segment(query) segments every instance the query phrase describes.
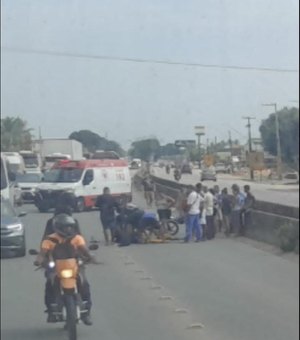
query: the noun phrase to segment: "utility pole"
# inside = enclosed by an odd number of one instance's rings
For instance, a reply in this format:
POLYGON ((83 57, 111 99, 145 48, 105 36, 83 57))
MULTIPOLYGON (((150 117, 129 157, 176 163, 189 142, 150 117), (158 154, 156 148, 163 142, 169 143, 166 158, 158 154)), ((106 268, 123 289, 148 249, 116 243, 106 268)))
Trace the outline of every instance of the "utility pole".
POLYGON ((233 155, 232 148, 232 140, 231 131, 228 131, 229 135, 229 140, 230 152, 231 162, 232 160, 232 155, 233 157, 232 153, 233 155))
MULTIPOLYGON (((252 151, 252 144, 251 127, 251 120, 253 120, 256 118, 254 117, 246 116, 248 117, 244 117, 242 118, 248 121, 248 124, 246 126, 248 129, 248 139, 249 149, 249 153, 253 152, 252 151)), ((251 180, 254 180, 254 172, 251 168, 250 170, 250 176, 251 180)))
POLYGON ((277 103, 271 103, 269 104, 262 104, 262 106, 269 106, 274 107, 275 112, 275 116, 276 134, 277 152, 277 173, 279 180, 282 180, 282 155, 281 148, 280 133, 279 120, 279 116, 277 108, 277 103))
POLYGON ((209 140, 207 137, 206 151, 206 152, 208 155, 210 150, 208 149, 210 149, 209 146, 209 140))

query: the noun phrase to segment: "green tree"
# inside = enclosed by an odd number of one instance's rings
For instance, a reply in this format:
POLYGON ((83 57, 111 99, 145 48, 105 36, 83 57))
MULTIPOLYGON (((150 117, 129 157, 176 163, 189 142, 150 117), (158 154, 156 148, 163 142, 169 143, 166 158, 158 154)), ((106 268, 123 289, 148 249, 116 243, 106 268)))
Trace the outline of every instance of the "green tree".
MULTIPOLYGON (((294 164, 298 163, 299 159, 299 108, 285 108, 278 112, 280 132, 280 137, 282 152, 282 157, 285 162, 294 164)), ((273 112, 267 119, 263 121, 260 127, 260 131, 263 143, 265 150, 276 156, 277 154, 276 130, 275 119, 275 115, 273 112)))
POLYGON ((32 141, 32 135, 31 133, 32 129, 27 127, 27 122, 18 117, 8 117, 1 119, 1 151, 13 151, 17 152, 23 149, 30 149, 32 141))
POLYGON ((159 156, 171 156, 178 155, 179 153, 179 149, 174 144, 170 143, 162 146, 160 146, 159 156))
POLYGON ((85 148, 90 152, 92 153, 98 150, 110 151, 114 151, 120 155, 120 156, 124 156, 125 152, 117 142, 108 140, 107 139, 100 136, 100 135, 89 130, 79 130, 81 131, 76 131, 71 133, 69 137, 69 139, 73 139, 78 141, 82 143, 85 148))
POLYGON ((155 160, 159 157, 160 153, 160 144, 158 140, 154 138, 150 138, 152 139, 148 139, 137 141, 132 143, 131 148, 129 151, 129 155, 134 158, 139 158, 145 161, 150 161, 155 160))

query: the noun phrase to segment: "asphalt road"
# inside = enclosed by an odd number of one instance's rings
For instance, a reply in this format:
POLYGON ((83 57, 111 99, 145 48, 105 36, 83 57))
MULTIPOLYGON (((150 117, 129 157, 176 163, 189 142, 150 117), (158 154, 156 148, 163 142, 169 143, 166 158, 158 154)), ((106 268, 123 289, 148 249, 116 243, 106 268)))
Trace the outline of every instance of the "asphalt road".
MULTIPOLYGON (((221 188, 226 187, 230 189, 231 185, 234 183, 238 184, 241 188, 246 184, 250 184, 252 191, 257 199, 259 200, 286 205, 290 206, 299 207, 299 185, 282 185, 270 184, 255 182, 250 183, 242 179, 230 175, 222 174, 217 175, 217 182, 209 181, 205 181, 203 185, 212 186, 218 184, 221 188)), ((187 184, 195 184, 200 181, 200 172, 198 169, 194 169, 192 175, 188 174, 183 174, 180 183, 187 184)), ((173 173, 169 174, 170 175, 166 174, 165 170, 157 167, 153 168, 154 174, 159 177, 171 180, 174 180, 173 173)))
MULTIPOLYGON (((92 288, 94 306, 93 311, 94 324, 91 328, 80 324, 79 339, 92 340, 234 340, 295 340, 299 338, 299 271, 298 264, 232 239, 221 239, 197 244, 186 244, 142 245, 123 248, 102 246, 98 252, 98 259, 104 261, 104 265, 89 267, 87 272, 92 288), (192 325, 197 326, 191 330, 187 328, 192 325)), ((41 340, 66 339, 61 325, 50 325, 45 322, 43 299, 44 276, 42 272, 35 272, 32 264, 34 259, 28 255, 24 258, 10 258, 1 260, 1 340, 41 340)), ((34 248, 38 246, 46 220, 51 214, 39 214, 33 206, 24 206, 30 213, 25 219, 27 234, 27 248, 34 248)), ((97 212, 86 212, 76 216, 88 240, 92 235, 97 239, 102 238, 97 212)), ((138 193, 135 199, 140 204, 144 204, 138 193)))

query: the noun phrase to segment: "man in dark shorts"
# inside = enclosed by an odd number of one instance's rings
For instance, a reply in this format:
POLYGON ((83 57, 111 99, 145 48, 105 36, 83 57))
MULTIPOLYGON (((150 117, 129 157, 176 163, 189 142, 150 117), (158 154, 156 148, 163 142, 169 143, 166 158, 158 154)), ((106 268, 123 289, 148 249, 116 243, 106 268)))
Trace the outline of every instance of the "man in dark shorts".
POLYGON ((114 242, 114 236, 116 224, 116 216, 115 212, 120 210, 119 205, 113 196, 112 196, 108 187, 103 189, 103 194, 97 198, 95 206, 99 208, 100 212, 100 218, 103 228, 106 245, 108 245, 114 242))

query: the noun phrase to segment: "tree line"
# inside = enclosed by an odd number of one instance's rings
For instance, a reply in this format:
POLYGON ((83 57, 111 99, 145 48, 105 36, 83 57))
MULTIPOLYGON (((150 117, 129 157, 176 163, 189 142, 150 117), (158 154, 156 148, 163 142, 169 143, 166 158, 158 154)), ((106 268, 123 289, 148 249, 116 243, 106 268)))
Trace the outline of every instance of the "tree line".
MULTIPOLYGON (((299 108, 284 108, 278 112, 280 131, 280 136, 283 160, 284 162, 299 167, 299 108)), ((19 151, 23 149, 30 149, 33 137, 32 130, 28 125, 27 122, 19 117, 6 117, 1 120, 1 151, 19 151)), ((134 158, 139 158, 146 161, 157 159, 164 156, 172 156, 180 154, 180 150, 172 143, 161 145, 157 138, 150 138, 149 139, 139 140, 132 143, 128 155, 134 158)), ((68 138, 76 140, 82 143, 84 148, 89 152, 93 153, 97 150, 112 151, 117 152, 121 157, 127 154, 118 142, 106 139, 98 134, 89 130, 72 131, 68 138)), ((271 114, 268 118, 262 121, 260 127, 260 132, 263 143, 264 149, 272 155, 276 156, 277 152, 275 114, 271 114)), ((223 150, 228 141, 221 141, 215 145, 212 144, 208 147, 212 150, 217 151, 223 150)), ((187 150, 190 160, 197 160, 198 154, 196 148, 187 150)), ((237 141, 232 142, 237 144, 237 141)))

